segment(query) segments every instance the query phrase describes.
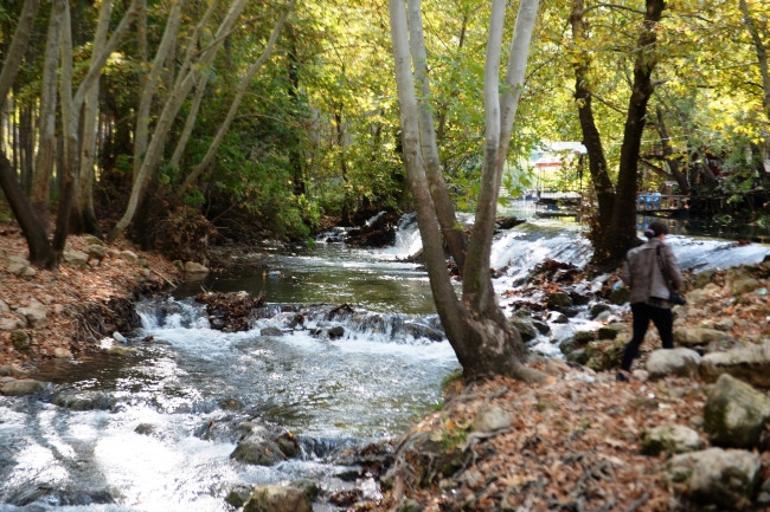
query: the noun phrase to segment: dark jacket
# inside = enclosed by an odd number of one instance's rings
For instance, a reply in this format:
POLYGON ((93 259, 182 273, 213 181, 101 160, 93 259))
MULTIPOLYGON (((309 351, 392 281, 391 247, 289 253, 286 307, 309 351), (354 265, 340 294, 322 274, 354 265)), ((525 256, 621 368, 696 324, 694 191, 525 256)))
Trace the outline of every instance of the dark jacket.
POLYGON ((658 306, 667 304, 661 304, 660 299, 668 299, 670 292, 679 290, 682 285, 682 276, 675 257, 670 247, 657 238, 652 238, 646 243, 629 251, 624 262, 621 272, 621 278, 630 288, 630 296, 629 300, 631 304, 638 303, 651 302, 658 306))

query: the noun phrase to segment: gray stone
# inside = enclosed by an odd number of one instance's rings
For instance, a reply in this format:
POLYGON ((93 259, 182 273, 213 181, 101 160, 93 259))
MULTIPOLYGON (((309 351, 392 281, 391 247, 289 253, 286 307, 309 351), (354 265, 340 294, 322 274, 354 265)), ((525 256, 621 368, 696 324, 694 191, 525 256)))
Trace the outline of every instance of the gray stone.
POLYGON ((547 318, 548 322, 560 324, 568 323, 569 321, 568 317, 564 314, 560 312, 556 311, 550 311, 547 318))
POLYGON ((62 255, 65 262, 74 266, 79 267, 85 267, 87 264, 89 258, 88 254, 81 251, 75 250, 65 250, 62 255))
POLYGON ((31 326, 36 328, 45 325, 47 318, 46 319, 47 314, 46 307, 41 303, 35 299, 32 299, 27 307, 17 308, 17 312, 25 317, 31 326))
MULTIPOLYGON (((750 508, 752 498, 759 478, 760 458, 756 453, 740 450, 712 448, 704 450, 675 456, 668 463, 667 474, 675 492, 689 505, 700 506, 715 506, 720 510, 746 510, 750 508)), ((696 510, 699 508, 687 508, 696 510)))
POLYGON ((629 299, 630 295, 630 291, 628 287, 622 286, 617 288, 613 288, 610 293, 609 298, 610 302, 615 305, 621 305, 626 303, 629 299))
POLYGON ((233 452, 231 453, 230 458, 246 464, 266 466, 271 466, 286 459, 286 457, 277 443, 263 435, 256 433, 249 435, 240 441, 233 452))
POLYGON ((484 405, 478 412, 473 422, 472 431, 483 433, 493 432, 510 427, 513 421, 512 415, 497 405, 484 405))
POLYGON ((14 378, 24 377, 27 375, 26 371, 14 365, 7 364, 5 365, 0 365, 0 377, 16 377, 14 378))
POLYGON ((89 234, 84 234, 86 235, 82 235, 82 239, 88 244, 90 245, 94 245, 105 246, 106 245, 104 241, 97 237, 93 235, 89 234))
POLYGON ((224 501, 235 508, 241 508, 250 498, 252 491, 251 486, 239 484, 230 489, 224 501))
POLYGON ((720 330, 703 327, 679 327, 674 329, 674 341, 677 345, 689 347, 706 345, 713 342, 724 342, 730 340, 730 336, 726 333, 720 330))
POLYGON ((584 349, 576 349, 566 354, 566 360, 571 363, 579 365, 584 365, 588 362, 589 358, 588 352, 584 349))
POLYGON ((416 339, 425 338, 434 341, 443 341, 445 337, 443 332, 428 325, 418 322, 407 322, 403 324, 404 332, 416 339))
POLYGON ((123 250, 118 253, 119 257, 131 263, 136 263, 138 260, 138 256, 133 251, 127 250, 123 250))
POLYGON ((283 331, 279 328, 275 327, 266 327, 260 330, 260 334, 261 336, 270 337, 279 337, 283 335, 283 331))
POLYGON ((697 352, 687 348, 681 347, 673 349, 659 349, 652 352, 649 357, 646 364, 646 368, 649 373, 651 378, 660 378, 668 375, 685 376, 692 376, 697 374, 701 357, 697 352))
POLYGON ((538 331, 532 321, 528 318, 520 316, 514 316, 511 320, 512 325, 519 333, 523 341, 527 342, 537 337, 538 331))
POLYGON ((562 308, 569 307, 573 305, 573 301, 571 297, 568 293, 558 291, 549 293, 547 297, 547 306, 552 309, 562 308))
POLYGON ((648 455, 657 455, 664 452, 670 454, 676 454, 694 451, 701 449, 703 444, 696 431, 688 427, 681 425, 663 425, 644 432, 641 442, 641 453, 648 455))
POLYGON ((251 496, 243 508, 244 512, 312 512, 312 507, 311 500, 306 490, 292 486, 263 485, 255 487, 252 492, 251 496))
POLYGON ((117 342, 125 344, 127 340, 120 332, 116 331, 112 333, 112 338, 117 342))
POLYGON ((600 303, 592 305, 589 311, 589 318, 594 319, 602 313, 611 309, 611 308, 608 304, 600 303))
POLYGON ((541 334, 545 335, 549 334, 551 330, 547 323, 537 319, 532 319, 531 321, 533 325, 538 331, 541 334))
POLYGON ((688 304, 696 305, 714 301, 722 294, 722 288, 714 283, 710 283, 701 288, 697 288, 687 293, 686 296, 688 304))
POLYGON ((335 326, 328 329, 327 334, 330 339, 336 339, 340 338, 344 335, 345 331, 344 327, 340 326, 335 326))
POLYGON ((752 448, 758 445, 763 428, 766 423, 770 418, 770 399, 762 393, 749 385, 727 374, 723 374, 709 391, 704 413, 704 428, 713 444, 726 447, 745 448, 752 448))
POLYGON ((199 263, 192 261, 187 261, 184 265, 184 272, 188 274, 198 275, 203 274, 209 274, 209 269, 205 266, 199 263))
POLYGON ((11 342, 14 348, 18 351, 27 351, 30 347, 31 342, 31 338, 29 334, 22 330, 15 330, 11 332, 11 342))
POLYGON ((597 333, 594 331, 576 331, 573 336, 574 342, 579 345, 583 345, 589 342, 597 339, 597 333))
POLYGON ((53 398, 53 403, 58 406, 67 409, 75 411, 100 410, 109 410, 113 408, 117 402, 116 397, 100 391, 61 391, 53 398))
POLYGON ((745 293, 753 291, 761 286, 761 282, 755 278, 749 277, 743 277, 735 280, 730 283, 730 287, 732 295, 741 295, 745 293))
POLYGON ((141 423, 135 427, 134 432, 141 435, 146 435, 150 436, 157 433, 157 426, 153 424, 147 423, 141 423))
POLYGON ((7 314, 0 316, 0 330, 7 331, 12 331, 18 329, 23 328, 27 326, 27 321, 25 317, 20 317, 14 314, 7 314))
POLYGON ((66 348, 62 347, 56 347, 53 351, 53 356, 58 359, 71 359, 74 357, 73 356, 70 350, 66 348))
POLYGON ((45 389, 45 383, 31 379, 12 379, 5 382, 0 385, 0 394, 8 396, 20 396, 38 393, 45 389))
POLYGON ((597 337, 599 340, 616 339, 619 334, 627 332, 628 328, 626 324, 622 323, 613 323, 605 326, 600 327, 597 331, 597 337))
POLYGON ((4 300, 0 299, 0 314, 5 313, 10 313, 10 308, 6 302, 4 300))
POLYGON ((713 352, 705 355, 701 361, 699 369, 701 377, 708 382, 713 382, 722 374, 727 373, 735 377, 748 382, 755 386, 766 389, 770 389, 770 341, 762 345, 754 345, 739 347, 723 352, 713 352))
POLYGON ((90 259, 103 260, 107 255, 107 250, 105 246, 98 244, 93 244, 88 246, 87 250, 88 258, 90 259))

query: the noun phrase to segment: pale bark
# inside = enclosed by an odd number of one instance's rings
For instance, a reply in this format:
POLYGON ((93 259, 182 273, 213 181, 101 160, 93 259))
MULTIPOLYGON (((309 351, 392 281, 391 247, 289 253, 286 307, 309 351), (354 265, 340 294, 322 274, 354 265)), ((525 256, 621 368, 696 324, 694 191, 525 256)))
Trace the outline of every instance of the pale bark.
POLYGON ((143 79, 144 84, 141 95, 136 117, 133 157, 133 174, 135 178, 138 173, 146 152, 149 133, 150 111, 157 87, 166 58, 176 38, 181 21, 181 10, 184 0, 175 0, 172 5, 166 23, 163 34, 149 72, 143 79))
POLYGON ((190 137, 192 133, 196 123, 199 110, 208 81, 208 75, 204 75, 200 77, 196 86, 196 91, 190 106, 190 109, 185 120, 185 124, 174 151, 170 163, 173 168, 178 168, 190 137))
POLYGON ((245 94, 259 70, 270 57, 276 42, 295 2, 291 1, 277 22, 272 31, 265 47, 257 60, 249 66, 239 83, 225 119, 220 125, 217 132, 201 162, 197 165, 187 177, 178 191, 179 197, 206 171, 213 161, 217 151, 229 129, 231 124, 235 117, 245 94))
POLYGON ((31 200, 34 208, 45 230, 48 230, 50 185, 55 155, 55 145, 56 111, 57 107, 56 74, 59 59, 58 48, 64 4, 55 0, 52 5, 46 39, 46 45, 42 78, 42 88, 40 98, 40 113, 38 149, 32 183, 31 200))
MULTIPOLYGON (((193 66, 192 59, 193 49, 189 47, 179 76, 175 82, 175 86, 165 103, 157 123, 138 172, 134 178, 131 192, 125 213, 115 227, 112 234, 113 238, 118 236, 129 226, 133 219, 146 187, 156 171, 162 157, 162 151, 174 120, 187 96, 202 73, 207 71, 214 59, 225 38, 232 30, 234 25, 246 5, 246 0, 234 0, 216 32, 213 43, 203 50, 200 59, 193 66)), ((191 46, 195 44, 193 39, 191 46)))
MULTIPOLYGON (((82 112, 82 139, 80 143, 79 171, 76 175, 76 182, 74 191, 75 197, 76 212, 81 216, 87 231, 94 233, 97 227, 94 209, 93 192, 95 154, 97 147, 97 125, 99 114, 99 79, 98 77, 86 92, 82 112)), ((104 0, 100 8, 98 21, 94 37, 92 56, 100 54, 107 41, 107 37, 112 9, 112 0, 104 0)))
POLYGON ((25 0, 11 43, 7 50, 6 57, 3 63, 2 70, 0 70, 0 109, 1 109, 12 86, 27 48, 34 26, 35 17, 39 8, 40 0, 25 0))
MULTIPOLYGON (((763 104, 768 123, 770 123, 770 72, 768 61, 767 49, 763 42, 759 31, 753 18, 746 0, 740 0, 739 4, 744 20, 744 22, 751 37, 754 45, 762 81, 763 93, 763 104)), ((765 143, 762 149, 762 159, 765 172, 770 173, 770 129, 765 129, 764 132, 765 143)))
POLYGON ((421 149, 431 195, 435 205, 437 218, 450 253, 458 269, 462 273, 465 262, 466 241, 462 226, 457 221, 453 204, 444 179, 439 153, 431 105, 431 93, 427 69, 427 54, 424 41, 420 4, 420 0, 408 0, 408 20, 410 35, 410 50, 414 68, 414 77, 420 90, 418 101, 419 109, 419 122, 421 149))

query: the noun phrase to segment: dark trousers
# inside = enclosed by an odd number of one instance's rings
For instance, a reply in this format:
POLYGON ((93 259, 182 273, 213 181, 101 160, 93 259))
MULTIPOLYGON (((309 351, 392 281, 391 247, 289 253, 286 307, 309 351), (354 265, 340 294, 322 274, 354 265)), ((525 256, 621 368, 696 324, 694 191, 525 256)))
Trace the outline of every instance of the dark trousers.
POLYGON ((623 356, 622 363, 622 369, 626 371, 630 370, 633 360, 637 356, 640 346, 643 341, 649 325, 650 320, 654 323, 659 333, 662 342, 663 348, 669 349, 673 349, 673 335, 672 330, 673 318, 671 309, 658 307, 643 303, 631 304, 633 319, 633 336, 630 342, 626 345, 623 356))

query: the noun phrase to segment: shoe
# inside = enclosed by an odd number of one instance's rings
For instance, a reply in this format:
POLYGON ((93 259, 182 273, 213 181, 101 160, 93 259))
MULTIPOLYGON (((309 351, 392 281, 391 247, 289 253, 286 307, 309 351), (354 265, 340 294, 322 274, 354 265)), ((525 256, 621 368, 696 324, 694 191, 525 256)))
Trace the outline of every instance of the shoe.
POLYGON ((616 375, 616 381, 621 382, 627 382, 630 380, 629 379, 625 372, 618 372, 616 375))

